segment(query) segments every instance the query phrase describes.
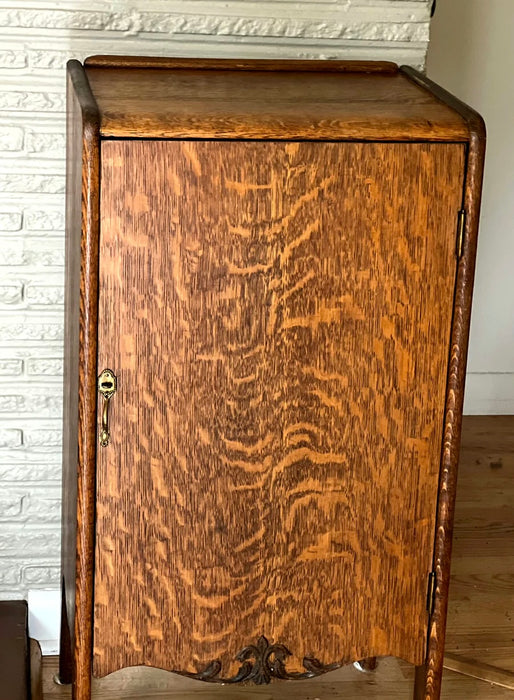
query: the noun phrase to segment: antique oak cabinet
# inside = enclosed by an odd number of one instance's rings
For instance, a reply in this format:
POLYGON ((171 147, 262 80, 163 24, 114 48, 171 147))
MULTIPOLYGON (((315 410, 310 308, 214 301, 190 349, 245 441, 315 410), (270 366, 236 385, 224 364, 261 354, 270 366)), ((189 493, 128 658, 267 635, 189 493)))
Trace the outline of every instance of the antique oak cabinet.
POLYGON ((98 56, 68 65, 67 267, 61 680, 73 683, 75 700, 89 700, 92 680, 128 666, 150 665, 211 683, 287 683, 287 679, 310 678, 357 660, 393 655, 417 666, 415 698, 436 699, 440 691, 456 475, 485 135, 481 117, 414 70, 387 63, 196 60, 98 56))

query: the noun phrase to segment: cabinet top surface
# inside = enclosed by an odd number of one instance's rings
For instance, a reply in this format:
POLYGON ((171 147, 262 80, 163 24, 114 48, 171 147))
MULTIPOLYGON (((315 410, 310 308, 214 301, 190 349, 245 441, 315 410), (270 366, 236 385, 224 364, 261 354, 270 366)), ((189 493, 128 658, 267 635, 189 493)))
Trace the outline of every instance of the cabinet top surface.
POLYGON ((100 135, 107 138, 174 138, 358 140, 403 140, 464 141, 469 139, 469 129, 465 119, 455 110, 417 84, 393 64, 336 62, 248 62, 244 63, 215 61, 169 60, 168 66, 147 58, 147 63, 127 60, 116 63, 94 58, 86 61, 85 73, 99 113, 100 135))

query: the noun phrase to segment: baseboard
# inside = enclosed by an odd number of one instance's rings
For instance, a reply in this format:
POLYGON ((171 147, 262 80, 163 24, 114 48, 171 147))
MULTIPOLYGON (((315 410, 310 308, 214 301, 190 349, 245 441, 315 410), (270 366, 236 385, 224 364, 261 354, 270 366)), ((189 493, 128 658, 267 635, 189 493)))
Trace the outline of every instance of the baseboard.
POLYGON ((464 409, 464 415, 514 415, 514 373, 472 373, 467 374, 464 409))
POLYGON ((52 589, 48 590, 30 590, 28 593, 28 602, 29 616, 28 620, 29 632, 30 637, 38 641, 43 655, 54 655, 59 653, 59 637, 61 605, 61 593, 60 589, 52 589))

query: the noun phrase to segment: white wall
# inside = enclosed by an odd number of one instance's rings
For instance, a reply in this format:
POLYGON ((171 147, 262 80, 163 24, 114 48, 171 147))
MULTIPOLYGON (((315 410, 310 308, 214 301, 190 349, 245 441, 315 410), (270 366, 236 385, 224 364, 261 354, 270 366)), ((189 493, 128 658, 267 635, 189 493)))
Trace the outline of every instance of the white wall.
POLYGON ((133 0, 127 3, 120 0, 0 0, 0 599, 24 597, 30 588, 57 587, 59 578, 63 297, 64 173, 64 68, 67 58, 102 53, 197 56, 386 59, 423 67, 428 37, 430 0, 133 0))
POLYGON ((472 321, 465 408, 465 413, 484 414, 514 414, 514 27, 514 0, 438 0, 436 13, 433 20, 427 66, 428 75, 479 111, 486 121, 488 136, 484 190, 472 321))

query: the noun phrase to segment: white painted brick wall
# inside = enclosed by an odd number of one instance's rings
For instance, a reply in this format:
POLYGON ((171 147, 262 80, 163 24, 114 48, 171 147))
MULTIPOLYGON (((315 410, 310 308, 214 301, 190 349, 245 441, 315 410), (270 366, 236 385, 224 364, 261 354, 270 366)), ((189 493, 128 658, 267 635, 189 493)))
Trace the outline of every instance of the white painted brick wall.
POLYGON ((427 46, 431 0, 153 0, 51 0, 0 0, 0 599, 26 596, 28 588, 58 587, 59 575, 61 444, 61 402, 63 315, 65 64, 68 59, 99 53, 193 56, 386 59, 423 68, 427 46))

